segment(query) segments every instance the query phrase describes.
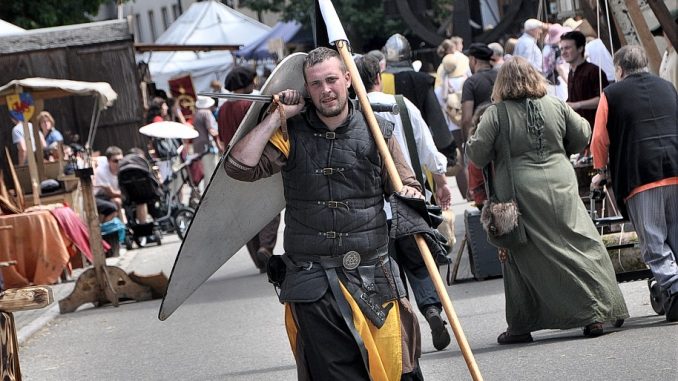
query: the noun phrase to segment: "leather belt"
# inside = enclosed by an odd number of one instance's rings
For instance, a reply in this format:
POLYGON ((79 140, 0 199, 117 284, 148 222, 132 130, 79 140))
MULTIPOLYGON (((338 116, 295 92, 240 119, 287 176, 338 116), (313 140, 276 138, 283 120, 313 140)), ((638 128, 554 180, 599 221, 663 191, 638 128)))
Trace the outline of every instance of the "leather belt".
POLYGON ((312 268, 314 264, 319 264, 323 269, 343 267, 348 270, 354 270, 360 265, 367 265, 374 264, 378 262, 388 255, 388 248, 384 247, 366 254, 361 254, 356 251, 349 251, 344 254, 336 256, 304 255, 294 255, 284 254, 283 259, 288 266, 306 269, 312 268))

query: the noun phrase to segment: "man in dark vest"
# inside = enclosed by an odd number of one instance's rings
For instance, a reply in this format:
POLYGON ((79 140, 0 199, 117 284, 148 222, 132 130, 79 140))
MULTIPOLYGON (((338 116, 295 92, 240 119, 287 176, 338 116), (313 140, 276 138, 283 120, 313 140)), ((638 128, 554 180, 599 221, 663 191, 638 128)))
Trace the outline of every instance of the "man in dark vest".
POLYGON ((400 94, 410 100, 421 112, 423 117, 431 132, 438 151, 444 154, 448 161, 448 167, 453 167, 456 163, 456 151, 457 145, 448 127, 443 113, 434 91, 435 78, 428 74, 415 71, 412 65, 410 44, 405 37, 399 34, 394 34, 387 41, 383 49, 386 60, 386 69, 382 74, 383 92, 389 94, 400 94))
POLYGON ((603 179, 610 179, 620 212, 631 219, 639 238, 643 257, 653 274, 655 279, 667 297, 664 307, 667 321, 678 321, 678 219, 676 215, 678 208, 678 96, 671 83, 649 73, 647 69, 648 60, 641 46, 629 45, 620 49, 614 56, 615 75, 617 82, 604 90, 596 116, 591 146, 593 153, 594 167, 600 171, 592 180, 592 188, 599 188, 603 179))
MULTIPOLYGON (((269 277, 274 280, 273 267, 285 276, 281 282, 279 300, 285 304, 287 330, 301 380, 353 380, 386 379, 419 380, 423 378, 418 366, 421 349, 419 326, 413 308, 407 300, 397 264, 388 257, 388 230, 383 205, 384 196, 392 192, 384 164, 357 104, 347 97, 352 77, 336 51, 322 47, 311 51, 305 59, 303 66, 306 89, 312 101, 306 105, 299 91, 287 90, 278 94, 283 112, 276 111, 268 115, 233 147, 224 163, 225 169, 230 176, 243 181, 253 181, 278 172, 282 173, 286 203, 284 244, 285 254, 269 260, 269 277)), ((405 185, 401 193, 413 197, 421 197, 421 189, 395 140, 390 138, 393 124, 378 119, 399 174, 405 185)))

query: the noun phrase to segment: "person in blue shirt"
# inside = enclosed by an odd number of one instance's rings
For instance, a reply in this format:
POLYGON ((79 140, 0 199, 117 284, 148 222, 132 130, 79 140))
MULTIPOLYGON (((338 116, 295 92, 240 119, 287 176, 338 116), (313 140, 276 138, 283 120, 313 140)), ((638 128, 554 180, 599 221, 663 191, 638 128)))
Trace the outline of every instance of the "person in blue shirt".
POLYGON ((46 111, 43 111, 38 114, 37 120, 38 124, 45 139, 45 148, 50 147, 53 143, 58 142, 63 142, 63 136, 55 127, 55 123, 54 119, 50 113, 46 111))

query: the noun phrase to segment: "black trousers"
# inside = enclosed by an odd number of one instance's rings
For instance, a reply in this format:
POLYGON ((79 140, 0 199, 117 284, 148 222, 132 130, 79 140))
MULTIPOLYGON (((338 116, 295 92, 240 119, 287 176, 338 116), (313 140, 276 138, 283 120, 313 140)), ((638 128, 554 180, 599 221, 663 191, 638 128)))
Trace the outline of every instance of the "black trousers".
MULTIPOLYGON (((312 303, 291 303, 293 314, 298 326, 297 348, 295 348, 298 376, 299 381, 314 380, 330 381, 335 380, 349 380, 353 381, 370 380, 369 374, 361 356, 360 349, 341 315, 339 308, 331 292, 328 290, 322 298, 312 303)), ((419 366, 413 373, 403 374, 401 380, 424 381, 419 366)))

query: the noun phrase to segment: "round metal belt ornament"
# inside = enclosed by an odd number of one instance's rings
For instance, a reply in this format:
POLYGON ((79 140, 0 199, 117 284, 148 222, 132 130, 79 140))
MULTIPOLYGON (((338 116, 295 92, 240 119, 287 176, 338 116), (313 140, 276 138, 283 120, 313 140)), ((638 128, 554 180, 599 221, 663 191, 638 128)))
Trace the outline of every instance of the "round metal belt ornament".
POLYGON ((350 251, 346 253, 345 253, 343 257, 343 267, 348 270, 352 270, 356 269, 359 265, 361 261, 361 258, 359 253, 355 251, 350 251))

